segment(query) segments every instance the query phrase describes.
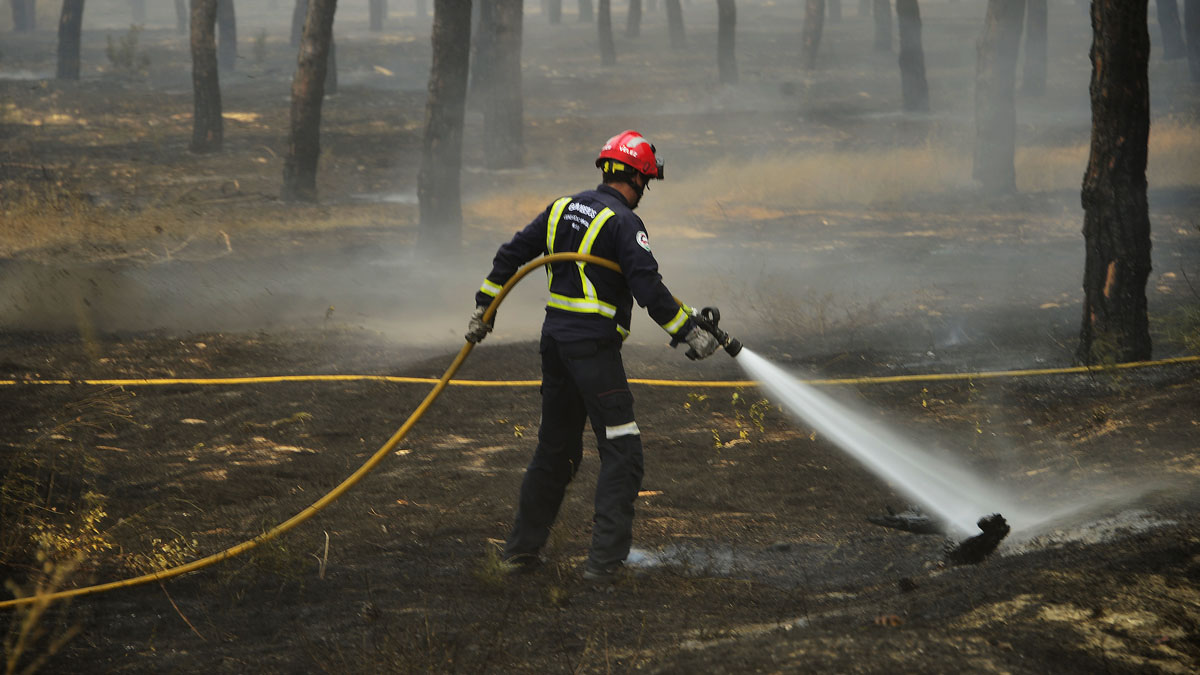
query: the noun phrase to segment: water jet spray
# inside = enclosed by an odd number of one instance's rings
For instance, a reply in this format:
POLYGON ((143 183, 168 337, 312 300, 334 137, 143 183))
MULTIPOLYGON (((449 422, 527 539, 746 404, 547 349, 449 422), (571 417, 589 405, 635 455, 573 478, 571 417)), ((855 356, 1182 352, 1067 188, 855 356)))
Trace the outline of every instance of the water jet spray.
POLYGON ((875 421, 817 391, 752 351, 742 350, 738 362, 759 385, 792 416, 827 438, 879 477, 928 510, 947 536, 960 541, 947 548, 947 560, 953 564, 978 562, 992 552, 1009 531, 1007 521, 999 515, 1000 511, 1016 516, 1016 522, 1027 523, 1035 520, 1021 509, 1014 498, 1001 492, 950 457, 938 456, 919 447, 875 421), (981 514, 995 514, 981 519, 981 514))

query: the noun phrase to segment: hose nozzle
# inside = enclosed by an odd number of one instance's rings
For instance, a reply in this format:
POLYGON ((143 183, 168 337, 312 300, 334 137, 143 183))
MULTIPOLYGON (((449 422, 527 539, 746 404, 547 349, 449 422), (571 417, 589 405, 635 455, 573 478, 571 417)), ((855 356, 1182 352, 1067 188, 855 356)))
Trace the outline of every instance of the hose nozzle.
POLYGON ((742 343, 719 328, 720 310, 714 307, 706 307, 698 311, 693 308, 689 308, 691 317, 701 328, 712 335, 731 357, 736 357, 742 349, 742 343))

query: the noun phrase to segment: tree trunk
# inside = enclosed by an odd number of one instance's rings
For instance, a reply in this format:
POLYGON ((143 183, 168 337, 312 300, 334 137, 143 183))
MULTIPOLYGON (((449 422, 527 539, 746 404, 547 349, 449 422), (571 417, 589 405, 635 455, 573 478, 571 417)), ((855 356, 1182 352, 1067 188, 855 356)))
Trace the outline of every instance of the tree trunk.
POLYGON ((1183 58, 1186 54, 1186 47, 1182 36, 1178 6, 1176 0, 1156 0, 1157 18, 1161 34, 1164 60, 1172 60, 1183 58))
POLYGON ((386 18, 388 13, 387 0, 369 0, 369 32, 382 32, 386 18))
POLYGON ((144 25, 146 21, 146 0, 131 0, 131 13, 133 25, 144 25))
POLYGON ((177 23, 177 32, 180 34, 186 34, 188 30, 189 16, 185 0, 174 0, 177 23))
POLYGON ((490 99, 490 90, 494 81, 493 70, 496 64, 494 51, 496 32, 494 24, 496 20, 496 0, 482 0, 473 4, 468 94, 468 106, 473 110, 484 107, 490 99))
POLYGON ((841 0, 828 0, 828 20, 832 23, 840 22, 842 19, 842 7, 841 0))
POLYGON ((857 10, 857 15, 860 17, 864 17, 870 15, 873 8, 873 0, 859 0, 857 10))
POLYGON ((12 13, 13 27, 13 31, 17 33, 29 33, 36 30, 36 0, 10 0, 12 13))
POLYGON ((338 81, 337 54, 336 40, 332 36, 330 39, 328 60, 325 79, 325 95, 330 96, 338 93, 339 85, 338 81))
POLYGON ((320 148, 320 122, 332 41, 332 30, 337 0, 309 0, 308 12, 305 19, 297 65, 292 85, 288 152, 284 163, 282 197, 286 201, 316 202, 317 198, 316 177, 320 148))
POLYGON ((669 37, 669 44, 672 49, 681 49, 685 47, 686 41, 681 2, 681 0, 665 0, 669 37))
POLYGON ((546 9, 549 23, 552 25, 560 25, 562 21, 562 0, 548 0, 546 9))
POLYGON ((1084 210, 1085 265, 1083 318, 1077 359, 1086 364, 1148 360, 1151 356, 1145 287, 1151 268, 1150 224, 1148 215, 1146 170, 1150 115, 1148 65, 1150 48, 1146 0, 1093 0, 1091 12, 1093 30, 1091 96, 1092 126, 1090 154, 1081 193, 1084 210))
POLYGON ((873 0, 873 8, 875 32, 874 37, 874 50, 878 52, 890 52, 892 48, 892 12, 889 0, 873 0))
POLYGON ((802 30, 802 41, 803 67, 810 70, 815 68, 818 50, 824 23, 825 4, 824 0, 806 0, 805 15, 802 30))
POLYGON ((719 82, 723 84, 733 84, 737 82, 738 78, 735 49, 736 21, 736 5, 735 0, 717 0, 718 12, 718 28, 717 55, 719 82))
POLYGON ((57 62, 57 79, 76 80, 80 79, 80 57, 81 31, 84 6, 84 0, 63 0, 58 31, 57 62))
POLYGON ((658 11, 658 4, 657 0, 647 0, 645 6, 646 12, 652 14, 658 11))
POLYGON ((602 66, 612 66, 616 64, 616 54, 611 21, 611 0, 599 0, 597 25, 601 60, 602 66))
POLYGON ((215 39, 215 26, 217 11, 217 0, 191 0, 190 38, 193 66, 194 110, 193 133, 190 150, 197 153, 215 152, 221 150, 223 139, 223 123, 215 39))
POLYGON ((491 24, 493 29, 491 79, 483 119, 485 166, 491 169, 523 167, 523 112, 521 67, 523 0, 491 0, 495 6, 491 24))
POLYGON ((901 77, 903 104, 905 112, 929 112, 929 99, 922 40, 922 25, 918 0, 896 0, 896 10, 898 21, 900 50, 898 59, 901 77))
POLYGON ((1014 163, 1016 122, 1014 92, 1016 64, 1021 34, 1025 0, 988 0, 985 28, 978 44, 976 77, 975 110, 976 135, 974 150, 973 175, 986 193, 996 195, 1016 192, 1014 163))
POLYGON ((1026 95, 1041 96, 1045 94, 1047 73, 1047 0, 1026 0, 1027 4, 1022 90, 1026 95))
POLYGON ((640 36, 640 28, 642 17, 642 5, 641 0, 629 0, 629 4, 627 13, 626 36, 630 38, 636 38, 640 36))
POLYGON ((308 4, 309 0, 295 0, 292 19, 290 44, 295 47, 299 45, 301 40, 304 26, 308 10, 308 4))
POLYGON ((1184 0, 1184 31, 1186 38, 1187 57, 1192 82, 1200 82, 1200 0, 1184 0))
POLYGON ((578 18, 579 22, 584 23, 592 22, 594 19, 593 5, 592 0, 579 0, 578 7, 578 18))
POLYGON ((234 4, 234 0, 218 0, 217 7, 218 47, 218 64, 222 71, 231 73, 235 70, 238 53, 237 48, 237 25, 234 4))
POLYGON ((432 34, 433 55, 426 107, 426 127, 423 139, 421 166, 418 175, 419 224, 418 243, 421 248, 431 251, 457 249, 461 244, 462 214, 460 190, 465 102, 468 72, 471 23, 471 0, 436 0, 432 34))

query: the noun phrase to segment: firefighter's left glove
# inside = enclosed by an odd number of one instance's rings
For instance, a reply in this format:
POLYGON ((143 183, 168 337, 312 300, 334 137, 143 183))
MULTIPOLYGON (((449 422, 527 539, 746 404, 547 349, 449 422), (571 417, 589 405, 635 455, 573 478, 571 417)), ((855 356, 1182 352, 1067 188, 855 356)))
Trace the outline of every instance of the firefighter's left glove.
POLYGON ((476 344, 482 341, 487 334, 492 330, 492 325, 484 321, 483 318, 486 308, 479 305, 473 312, 470 319, 465 339, 469 342, 476 344))
POLYGON ((716 338, 710 333, 695 325, 685 338, 689 348, 685 355, 692 360, 699 360, 707 357, 713 354, 717 349, 719 344, 716 338))

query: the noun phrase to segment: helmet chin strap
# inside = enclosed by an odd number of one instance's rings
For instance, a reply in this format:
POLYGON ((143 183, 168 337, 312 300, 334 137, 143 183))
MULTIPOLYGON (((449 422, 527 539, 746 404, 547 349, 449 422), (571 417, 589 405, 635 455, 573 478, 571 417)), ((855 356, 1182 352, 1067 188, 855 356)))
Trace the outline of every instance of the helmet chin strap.
POLYGON ((648 186, 648 181, 643 182, 639 185, 635 175, 631 175, 627 182, 634 190, 640 200, 648 186))

